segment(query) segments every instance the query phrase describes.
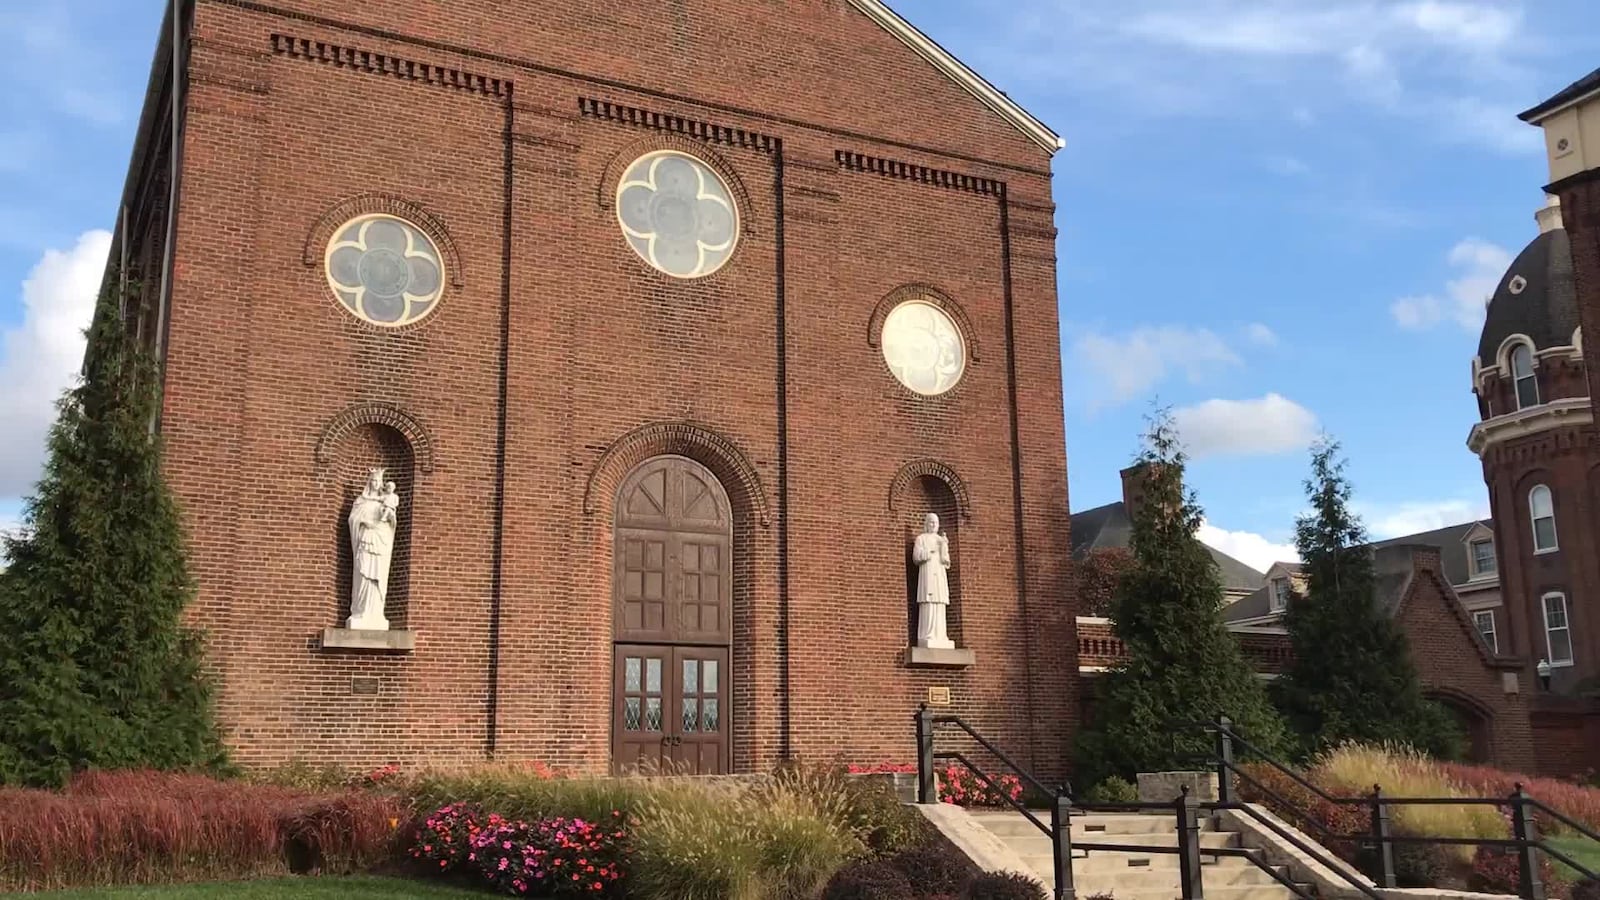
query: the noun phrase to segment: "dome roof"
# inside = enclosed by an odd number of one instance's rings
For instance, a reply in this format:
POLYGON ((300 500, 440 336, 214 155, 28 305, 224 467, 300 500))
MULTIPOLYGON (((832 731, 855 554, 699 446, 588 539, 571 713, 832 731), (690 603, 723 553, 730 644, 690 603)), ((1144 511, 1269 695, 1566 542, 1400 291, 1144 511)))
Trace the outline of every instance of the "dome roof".
POLYGON ((1561 223, 1558 210, 1553 205, 1540 212, 1541 233, 1521 252, 1501 279, 1489 304, 1477 356, 1484 367, 1497 364, 1500 347, 1509 336, 1520 334, 1529 337, 1537 350, 1571 345, 1580 323, 1569 238, 1561 223))

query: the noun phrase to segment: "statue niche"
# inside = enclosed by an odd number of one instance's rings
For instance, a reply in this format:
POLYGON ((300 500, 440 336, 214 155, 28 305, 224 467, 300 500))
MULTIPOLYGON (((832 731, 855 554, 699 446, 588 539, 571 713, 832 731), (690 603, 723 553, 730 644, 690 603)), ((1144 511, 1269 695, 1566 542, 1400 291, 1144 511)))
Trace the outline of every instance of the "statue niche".
POLYGON ((410 522, 413 511, 414 457, 408 440, 397 430, 381 423, 368 423, 354 428, 340 438, 334 450, 335 472, 340 488, 336 515, 338 627, 360 631, 380 631, 409 628, 410 522))
POLYGON ((909 482, 896 497, 896 506, 902 513, 916 516, 914 522, 907 522, 907 556, 908 642, 910 646, 938 649, 951 649, 962 645, 959 513, 957 500, 951 488, 937 476, 922 475, 909 482))

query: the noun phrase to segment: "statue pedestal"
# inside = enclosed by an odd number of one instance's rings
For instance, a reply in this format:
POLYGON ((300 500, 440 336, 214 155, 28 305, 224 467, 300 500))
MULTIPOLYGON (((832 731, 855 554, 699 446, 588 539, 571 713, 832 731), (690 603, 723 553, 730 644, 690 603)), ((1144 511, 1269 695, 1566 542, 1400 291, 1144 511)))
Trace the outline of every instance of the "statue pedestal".
POLYGON ((967 668, 975 665, 975 654, 972 650, 955 648, 948 649, 913 646, 907 648, 904 659, 908 666, 922 668, 944 668, 948 669, 967 668))
POLYGON ((415 632, 404 630, 375 630, 336 628, 327 628, 323 631, 321 645, 323 649, 335 649, 392 652, 412 652, 415 648, 415 632))

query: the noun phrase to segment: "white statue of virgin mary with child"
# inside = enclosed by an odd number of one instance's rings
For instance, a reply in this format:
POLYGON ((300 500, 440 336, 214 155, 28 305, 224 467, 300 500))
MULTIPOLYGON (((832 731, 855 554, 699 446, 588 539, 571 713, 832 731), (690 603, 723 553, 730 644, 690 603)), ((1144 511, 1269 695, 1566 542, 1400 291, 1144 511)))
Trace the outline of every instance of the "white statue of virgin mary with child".
POLYGON ((399 500, 394 481, 385 481, 383 468, 371 469, 368 481, 362 493, 354 502, 348 518, 348 526, 353 555, 351 611, 347 626, 354 630, 389 630, 389 623, 385 615, 385 606, 398 517, 399 500))

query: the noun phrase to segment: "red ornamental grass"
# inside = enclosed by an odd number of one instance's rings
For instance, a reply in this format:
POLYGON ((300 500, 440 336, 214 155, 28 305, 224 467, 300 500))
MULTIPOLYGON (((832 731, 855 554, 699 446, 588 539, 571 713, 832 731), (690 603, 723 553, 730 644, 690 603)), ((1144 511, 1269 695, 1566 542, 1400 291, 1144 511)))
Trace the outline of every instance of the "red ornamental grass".
POLYGON ((291 872, 291 850, 296 850, 303 867, 360 865, 377 858, 388 845, 400 812, 393 802, 364 795, 321 795, 271 786, 219 781, 199 776, 141 772, 83 774, 63 793, 13 790, 0 792, 0 890, 31 890, 93 885, 240 878, 291 872))
MULTIPOLYGON (((1600 789, 1560 779, 1530 777, 1483 766, 1456 764, 1440 764, 1445 774, 1474 793, 1497 797, 1510 796, 1519 782, 1533 798, 1592 830, 1600 829, 1600 789)), ((1545 816, 1540 822, 1542 827, 1551 831, 1567 830, 1565 826, 1545 816)))

